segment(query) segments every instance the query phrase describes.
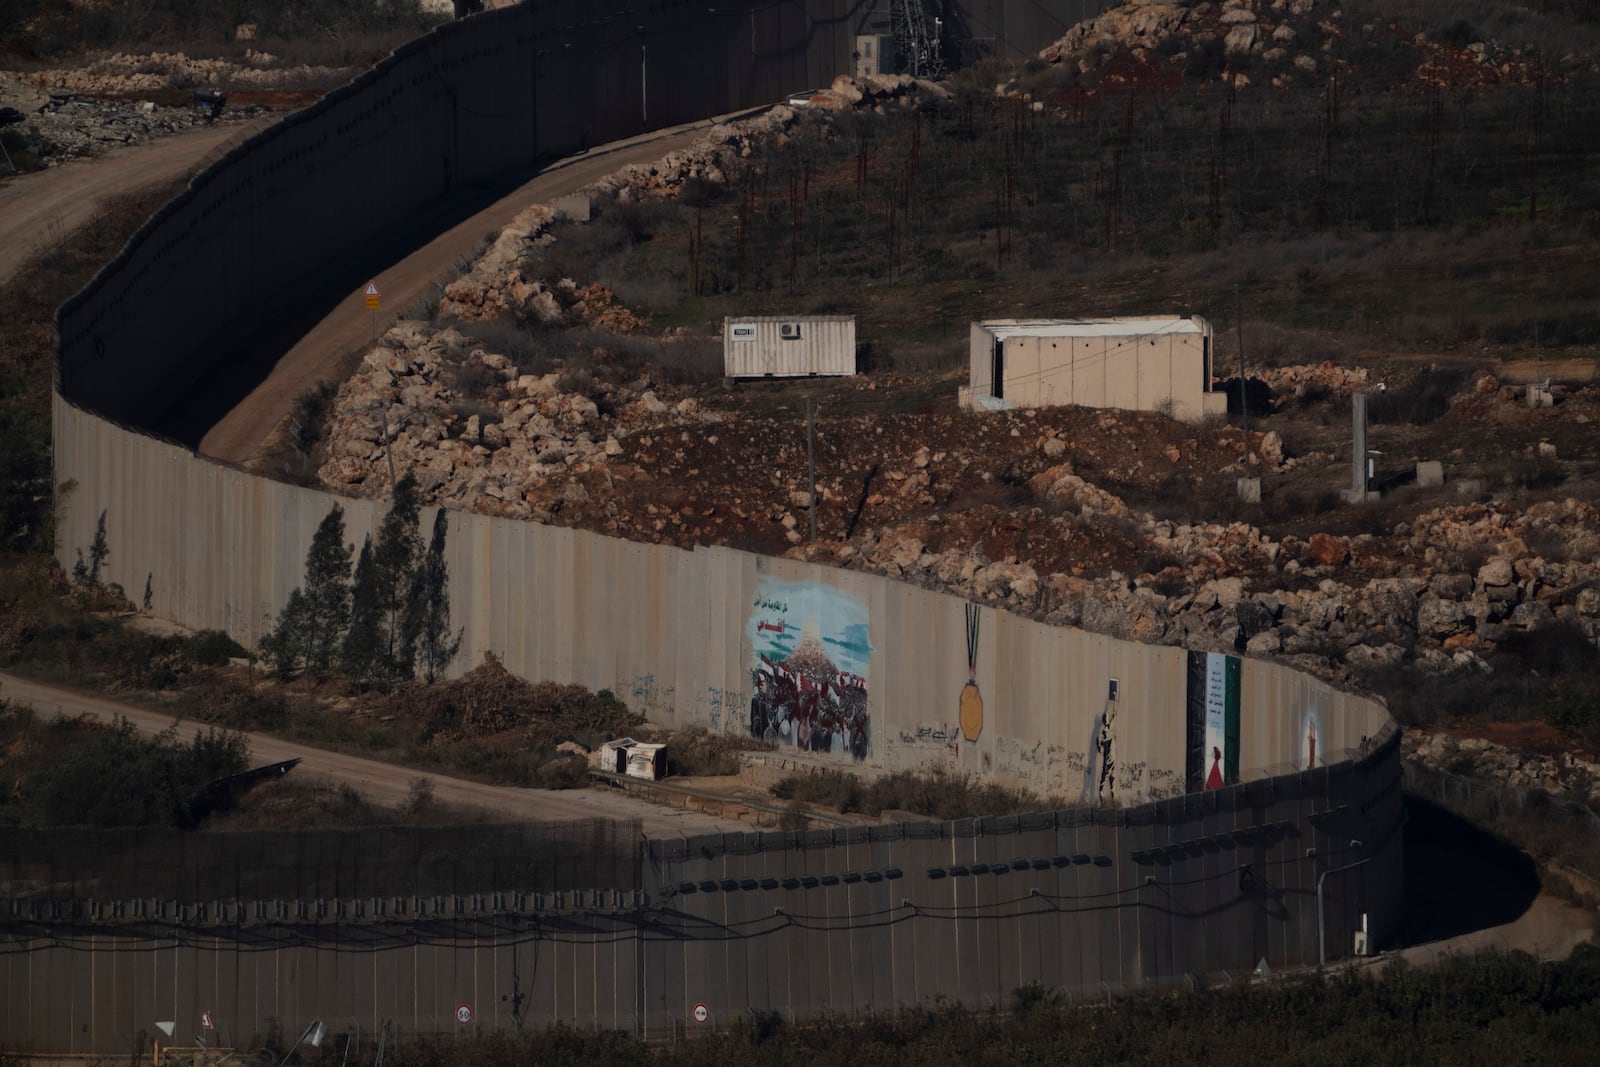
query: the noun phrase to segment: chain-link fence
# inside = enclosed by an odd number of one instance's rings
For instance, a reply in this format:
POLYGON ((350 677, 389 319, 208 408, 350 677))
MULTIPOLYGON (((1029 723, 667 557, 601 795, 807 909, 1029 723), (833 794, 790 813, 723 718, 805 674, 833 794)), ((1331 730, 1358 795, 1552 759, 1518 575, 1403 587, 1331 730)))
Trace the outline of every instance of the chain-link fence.
POLYGON ((1401 766, 1405 791, 1438 804, 1509 839, 1541 859, 1558 861, 1591 878, 1600 878, 1600 813, 1583 801, 1554 796, 1542 790, 1463 775, 1406 760, 1401 766))

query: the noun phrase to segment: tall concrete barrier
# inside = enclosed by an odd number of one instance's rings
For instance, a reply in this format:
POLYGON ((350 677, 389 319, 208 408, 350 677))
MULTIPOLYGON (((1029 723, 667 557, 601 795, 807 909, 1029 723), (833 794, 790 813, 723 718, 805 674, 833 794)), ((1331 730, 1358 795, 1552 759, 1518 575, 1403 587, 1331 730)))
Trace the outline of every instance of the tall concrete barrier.
MULTIPOLYGON (((881 576, 718 548, 680 549, 471 513, 448 512, 446 550, 453 622, 465 629, 462 650, 449 669, 460 674, 492 652, 515 674, 605 689, 663 725, 754 735, 807 762, 885 771, 938 768, 978 775, 1073 804, 1133 804, 1342 762, 1372 743, 1389 722, 1382 706, 1277 663, 1146 645, 1056 626, 881 576)), ((346 498, 249 475, 96 418, 57 398, 57 475, 75 480, 61 524, 63 563, 89 546, 103 515, 109 554, 101 573, 140 601, 148 589, 151 613, 196 629, 221 629, 254 648, 303 576, 306 552, 315 528, 336 504, 343 509, 347 540, 357 545, 382 522, 384 502, 346 498)))
POLYGON ((364 897, 276 900, 121 898, 1 899, 0 1040, 8 1050, 103 1056, 147 1052, 155 1020, 175 1021, 186 1036, 211 1019, 214 1042, 249 1048, 273 1030, 295 1035, 320 1018, 338 1035, 373 1035, 387 1025, 396 1039, 564 1023, 675 1038, 771 1012, 786 1020, 893 1012, 941 1000, 982 1009, 1007 1009, 1032 988, 1099 1000, 1115 989, 1239 980, 1265 961, 1274 969, 1347 958, 1360 931, 1381 945, 1401 917, 1399 737, 1391 732, 1368 755, 1335 766, 1131 808, 1066 810, 995 818, 647 841, 637 846, 643 889, 535 890, 508 886, 455 895, 398 895, 404 871, 385 893, 363 879, 364 897))
MULTIPOLYGON (((1272 662, 1126 642, 1058 627, 885 577, 713 547, 689 551, 466 513, 448 515, 452 619, 466 630, 457 673, 493 651, 514 673, 607 689, 659 723, 757 735, 798 764, 875 771, 944 768, 1034 790, 1053 810, 1038 816, 639 844, 638 888, 500 885, 421 911, 395 905, 398 873, 358 879, 367 901, 112 901, 79 884, 65 897, 0 900, 0 983, 0 1040, 9 1049, 127 1055, 155 1020, 225 1014, 233 1041, 334 1016, 454 1032, 453 1009, 470 1003, 479 1027, 558 1019, 656 1033, 692 1030, 698 1003, 718 1022, 755 1008, 794 1015, 882 1010, 939 996, 996 1006, 1032 981, 1074 991, 1345 955, 1362 916, 1380 943, 1399 918, 1398 746, 1382 706, 1272 662)), ((848 70, 853 37, 877 17, 873 5, 816 1, 723 6, 538 4, 475 16, 410 44, 341 91, 229 153, 158 214, 62 311, 54 426, 56 480, 74 486, 63 502, 59 556, 69 566, 104 518, 109 556, 101 573, 161 617, 257 644, 301 578, 313 529, 338 504, 351 543, 376 530, 384 505, 259 479, 153 435, 204 390, 236 388, 256 374, 261 324, 291 319, 362 265, 391 226, 549 155, 782 96, 848 70)), ((1048 19, 999 3, 969 15, 1031 28, 994 36, 1045 34, 1048 19)))

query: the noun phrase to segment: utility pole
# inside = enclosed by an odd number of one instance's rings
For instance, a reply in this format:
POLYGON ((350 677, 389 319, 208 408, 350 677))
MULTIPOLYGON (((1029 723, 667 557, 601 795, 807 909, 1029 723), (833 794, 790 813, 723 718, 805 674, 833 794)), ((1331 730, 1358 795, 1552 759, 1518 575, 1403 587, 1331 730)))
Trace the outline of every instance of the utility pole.
POLYGON ((1245 467, 1247 477, 1249 473, 1251 453, 1251 441, 1249 428, 1247 386, 1243 340, 1242 304, 1239 285, 1236 285, 1236 323, 1240 378, 1240 400, 1245 449, 1245 467))
POLYGON ((810 542, 815 543, 817 536, 816 501, 816 485, 814 455, 814 414, 812 400, 808 397, 806 403, 807 433, 809 528, 810 542))

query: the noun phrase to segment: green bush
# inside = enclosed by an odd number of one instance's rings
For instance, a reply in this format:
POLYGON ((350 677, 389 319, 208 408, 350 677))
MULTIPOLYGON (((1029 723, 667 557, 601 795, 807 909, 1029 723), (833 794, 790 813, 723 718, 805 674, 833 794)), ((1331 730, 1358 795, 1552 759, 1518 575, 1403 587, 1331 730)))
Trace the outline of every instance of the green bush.
MULTIPOLYGON (((79 745, 62 759, 36 772, 32 781, 33 819, 43 825, 108 827, 131 826, 193 826, 201 812, 195 797, 209 783, 247 769, 248 745, 242 735, 212 730, 197 733, 187 745, 178 739, 176 725, 156 737, 142 737, 131 723, 119 717, 110 729, 79 745)), ((76 724, 59 718, 47 728, 58 733, 77 729, 76 724)))

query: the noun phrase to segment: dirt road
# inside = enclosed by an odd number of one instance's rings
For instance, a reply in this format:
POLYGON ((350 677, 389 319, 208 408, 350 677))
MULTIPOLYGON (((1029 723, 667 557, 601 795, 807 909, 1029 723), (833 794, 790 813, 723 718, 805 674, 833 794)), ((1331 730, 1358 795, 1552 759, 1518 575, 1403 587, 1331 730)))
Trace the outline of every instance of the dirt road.
MULTIPOLYGON (((515 819, 533 821, 562 821, 587 818, 642 819, 645 834, 656 837, 748 830, 749 824, 643 802, 614 791, 595 789, 549 791, 490 785, 430 774, 436 799, 448 805, 479 809, 515 819)), ((295 758, 303 760, 295 775, 310 775, 353 787, 372 801, 391 806, 402 803, 419 772, 350 755, 334 753, 258 734, 248 734, 253 766, 295 758)), ((107 724, 120 714, 143 732, 155 734, 173 725, 173 716, 0 672, 0 698, 28 703, 41 715, 91 716, 107 724)))
POLYGON ((375 329, 381 332, 423 297, 485 234, 499 231, 524 209, 576 191, 631 163, 649 162, 688 146, 710 126, 751 114, 747 112, 639 136, 555 162, 512 193, 442 233, 422 247, 379 272, 375 278, 382 298, 376 326, 365 307, 362 286, 352 290, 278 361, 267 376, 199 439, 200 453, 227 462, 257 466, 278 451, 276 428, 288 420, 297 398, 313 385, 338 380, 349 368, 347 358, 370 343, 375 329))
POLYGON ((100 157, 78 161, 16 177, 0 185, 0 283, 6 280, 39 250, 41 243, 74 230, 90 219, 104 199, 164 182, 171 182, 200 168, 206 161, 269 125, 277 116, 245 123, 210 126, 136 146, 115 149, 100 157))

